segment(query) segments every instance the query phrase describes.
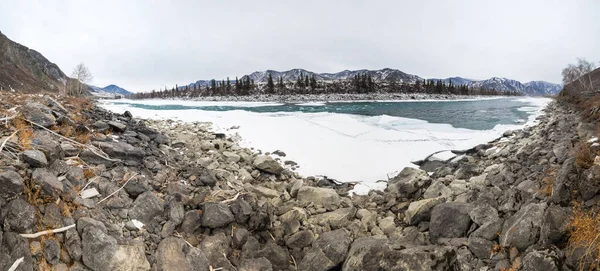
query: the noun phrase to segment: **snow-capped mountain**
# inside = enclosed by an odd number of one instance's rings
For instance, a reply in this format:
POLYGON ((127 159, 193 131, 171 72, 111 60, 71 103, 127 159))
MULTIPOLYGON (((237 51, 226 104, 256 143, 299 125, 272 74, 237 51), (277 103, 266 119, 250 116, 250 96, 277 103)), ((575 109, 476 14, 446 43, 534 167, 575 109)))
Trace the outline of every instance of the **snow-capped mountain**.
MULTIPOLYGON (((301 74, 310 77, 314 76, 316 80, 321 81, 346 80, 354 78, 357 75, 369 74, 375 82, 393 81, 397 82, 414 83, 418 80, 426 80, 416 75, 406 73, 396 69, 385 68, 380 70, 346 70, 336 73, 317 73, 302 69, 294 69, 286 71, 277 71, 273 70, 257 71, 239 78, 244 79, 249 78, 256 83, 266 83, 270 73, 276 83, 281 77, 285 81, 292 82, 296 81, 301 74)), ((477 80, 460 77, 452 77, 443 79, 428 79, 436 81, 441 80, 447 84, 451 81, 455 85, 467 85, 472 88, 481 88, 519 92, 528 95, 550 95, 557 94, 562 88, 562 84, 556 84, 543 81, 532 81, 524 84, 516 80, 506 78, 494 77, 484 80, 477 80)), ((200 80, 188 85, 190 87, 198 86, 205 87, 210 85, 210 80, 200 80)), ((235 78, 230 78, 233 84, 235 78)))
POLYGON ((90 86, 92 90, 91 93, 96 96, 110 96, 121 95, 125 96, 126 95, 132 94, 132 92, 130 92, 116 85, 112 84, 102 88, 94 86, 90 86))

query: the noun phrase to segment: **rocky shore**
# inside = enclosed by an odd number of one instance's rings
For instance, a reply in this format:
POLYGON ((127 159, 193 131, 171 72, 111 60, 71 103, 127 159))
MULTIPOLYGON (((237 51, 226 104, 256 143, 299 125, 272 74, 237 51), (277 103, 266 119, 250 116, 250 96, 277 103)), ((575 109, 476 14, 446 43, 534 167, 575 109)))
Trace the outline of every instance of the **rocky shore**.
MULTIPOLYGON (((212 132, 207 124, 139 120, 127 113, 114 114, 97 107, 64 99, 19 99, 23 104, 0 103, 10 117, 3 120, 0 146, 0 270, 69 270, 394 270, 576 270, 582 266, 581 257, 567 246, 572 194, 582 192, 576 188, 576 159, 572 157, 574 142, 591 137, 574 112, 556 103, 550 104, 536 126, 507 133, 501 140, 478 146, 471 151, 439 166, 431 174, 421 169, 407 168, 390 180, 385 191, 372 191, 367 195, 349 197, 351 185, 300 176, 282 162, 284 153, 271 154, 240 147, 226 135, 212 132), (56 230, 47 235, 41 231, 56 230)), ((600 186, 584 189, 586 204, 594 204, 600 186)))
POLYGON ((239 102, 275 102, 288 103, 311 102, 332 102, 355 101, 387 101, 410 100, 451 100, 478 99, 503 97, 505 96, 488 96, 466 95, 433 94, 419 93, 374 93, 362 94, 351 93, 347 94, 314 94, 292 95, 268 95, 264 94, 260 95, 238 96, 215 96, 191 98, 186 100, 199 101, 216 101, 239 102))

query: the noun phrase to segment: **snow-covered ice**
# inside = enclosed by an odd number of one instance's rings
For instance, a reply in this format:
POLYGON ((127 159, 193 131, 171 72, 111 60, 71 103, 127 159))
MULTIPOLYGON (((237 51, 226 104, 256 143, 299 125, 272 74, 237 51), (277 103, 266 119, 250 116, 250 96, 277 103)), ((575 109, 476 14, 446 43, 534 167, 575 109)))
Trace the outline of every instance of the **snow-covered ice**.
MULTIPOLYGON (((228 111, 178 110, 152 110, 132 107, 127 104, 116 104, 112 102, 127 102, 156 105, 181 104, 181 101, 146 100, 140 101, 117 100, 101 102, 101 106, 109 110, 120 113, 128 110, 136 117, 154 119, 170 119, 188 122, 196 121, 213 122, 214 130, 231 134, 237 133, 242 137, 241 146, 252 147, 267 152, 282 150, 287 154, 287 159, 297 162, 300 167, 297 171, 306 176, 323 175, 342 182, 363 182, 355 187, 356 193, 364 193, 372 189, 385 189, 385 182, 376 182, 380 180, 387 181, 405 167, 416 167, 411 161, 420 160, 433 153, 441 150, 466 149, 495 139, 501 136, 504 131, 518 129, 535 123, 535 119, 550 99, 536 98, 521 98, 529 105, 521 109, 531 113, 526 123, 517 125, 496 125, 492 130, 473 130, 461 128, 455 128, 448 124, 438 124, 416 119, 387 116, 366 116, 330 113, 309 113, 295 112, 257 113, 238 110, 228 111), (240 129, 228 130, 231 126, 240 126, 240 129)), ((271 103, 202 102, 186 101, 184 105, 247 106, 263 106, 271 103)), ((447 151, 434 156, 444 160, 452 158, 447 151)))

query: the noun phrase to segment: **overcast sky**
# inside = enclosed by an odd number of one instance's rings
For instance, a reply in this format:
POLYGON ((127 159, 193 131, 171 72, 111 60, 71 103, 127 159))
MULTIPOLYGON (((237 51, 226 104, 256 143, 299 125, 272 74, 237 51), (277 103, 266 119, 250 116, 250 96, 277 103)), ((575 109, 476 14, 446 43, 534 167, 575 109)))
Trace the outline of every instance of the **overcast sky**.
POLYGON ((1 0, 0 5, 0 30, 11 39, 40 52, 51 61, 57 63, 68 75, 77 63, 84 62, 95 76, 92 84, 102 86, 114 83, 132 91, 145 91, 189 83, 197 80, 240 76, 257 70, 302 68, 317 72, 336 72, 346 69, 378 69, 388 67, 424 77, 442 77, 459 76, 476 79, 485 79, 493 76, 506 77, 522 81, 543 80, 560 83, 560 70, 578 57, 600 62, 600 24, 598 20, 600 1, 522 1, 394 1, 257 1, 106 1, 57 1, 1 0))

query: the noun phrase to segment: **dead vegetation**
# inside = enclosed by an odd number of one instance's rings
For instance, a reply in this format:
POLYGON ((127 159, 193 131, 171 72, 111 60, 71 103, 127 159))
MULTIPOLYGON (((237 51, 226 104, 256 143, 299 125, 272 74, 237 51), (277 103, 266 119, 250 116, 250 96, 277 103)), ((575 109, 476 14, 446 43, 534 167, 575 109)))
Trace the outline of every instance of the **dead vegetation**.
POLYGON ((568 245, 571 251, 571 254, 577 253, 579 260, 579 270, 600 270, 600 262, 597 261, 600 259, 600 216, 598 212, 598 208, 585 209, 579 204, 575 202, 573 209, 573 214, 570 223, 571 230, 568 245))
POLYGON ((579 143, 579 147, 576 153, 576 163, 579 168, 584 169, 588 169, 593 165, 596 155, 590 148, 586 142, 583 141, 579 143))
POLYGON ((545 195, 547 197, 551 197, 552 195, 552 190, 554 181, 556 177, 556 169, 554 168, 548 168, 544 173, 542 180, 542 185, 540 190, 541 194, 545 195))

